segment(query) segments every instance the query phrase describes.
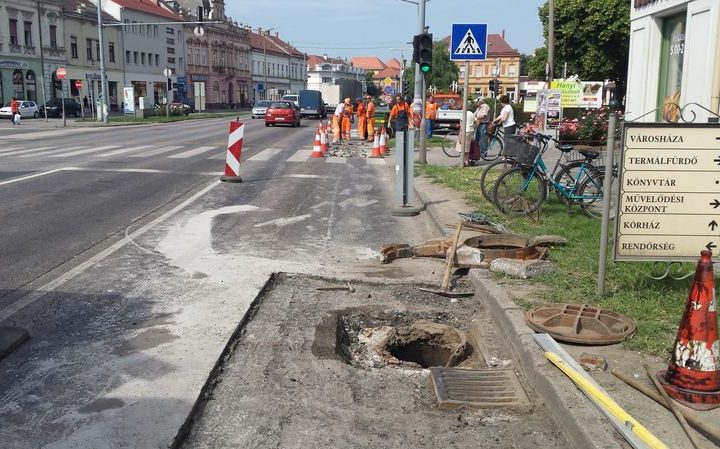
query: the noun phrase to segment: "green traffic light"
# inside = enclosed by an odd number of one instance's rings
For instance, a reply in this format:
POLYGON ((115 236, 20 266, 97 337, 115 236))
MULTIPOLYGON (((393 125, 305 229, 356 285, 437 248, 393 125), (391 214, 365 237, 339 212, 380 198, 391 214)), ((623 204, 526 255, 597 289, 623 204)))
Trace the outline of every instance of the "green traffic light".
POLYGON ((420 66, 420 70, 425 73, 429 72, 431 68, 429 64, 421 64, 420 66))

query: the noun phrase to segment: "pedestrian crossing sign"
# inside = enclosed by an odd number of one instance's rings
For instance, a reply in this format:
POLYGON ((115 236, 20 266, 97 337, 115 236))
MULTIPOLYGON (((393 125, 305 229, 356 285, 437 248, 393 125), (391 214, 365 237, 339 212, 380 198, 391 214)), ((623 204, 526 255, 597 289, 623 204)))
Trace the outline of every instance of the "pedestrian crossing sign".
POLYGON ((487 24, 453 24, 451 36, 451 49, 450 59, 454 61, 475 60, 485 60, 487 47, 487 24))

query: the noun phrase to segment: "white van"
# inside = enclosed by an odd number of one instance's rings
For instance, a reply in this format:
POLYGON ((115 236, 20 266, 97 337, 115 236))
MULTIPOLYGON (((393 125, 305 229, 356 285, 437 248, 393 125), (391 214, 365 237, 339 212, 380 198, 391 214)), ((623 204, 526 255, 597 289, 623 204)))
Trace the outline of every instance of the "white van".
POLYGON ((288 101, 292 101, 298 109, 300 107, 299 104, 299 95, 295 94, 286 94, 280 99, 283 100, 288 101))

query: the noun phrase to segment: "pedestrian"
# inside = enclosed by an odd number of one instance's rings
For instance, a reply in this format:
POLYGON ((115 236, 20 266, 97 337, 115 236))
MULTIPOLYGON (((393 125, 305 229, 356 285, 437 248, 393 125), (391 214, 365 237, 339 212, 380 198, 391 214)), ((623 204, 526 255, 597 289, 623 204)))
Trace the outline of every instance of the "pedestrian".
POLYGON ((10 106, 11 108, 11 124, 19 125, 20 123, 20 119, 19 104, 16 98, 17 97, 12 97, 10 106))
POLYGON ((395 103, 389 115, 389 119, 396 133, 399 132, 404 132, 415 127, 412 118, 412 111, 407 103, 401 95, 397 95, 395 99, 395 103))
POLYGON ((467 144, 464 149, 463 154, 463 166, 466 167, 470 166, 470 157, 471 141, 473 138, 475 131, 475 117, 473 112, 469 108, 466 112, 465 124, 465 128, 463 133, 459 133, 457 146, 458 144, 462 150, 462 144, 463 140, 467 140, 467 144))
POLYGON ((366 95, 366 106, 367 139, 370 143, 373 141, 375 128, 375 105, 370 95, 366 95))
POLYGON ((83 105, 84 109, 88 109, 89 108, 89 104, 87 96, 84 96, 83 101, 83 105))
POLYGON ((333 144, 340 142, 342 136, 341 133, 341 128, 344 111, 344 103, 340 102, 337 106, 334 112, 332 120, 333 136, 333 144))
POLYGON ((431 94, 426 103, 425 108, 426 130, 426 137, 433 137, 433 131, 437 114, 438 107, 437 103, 435 103, 433 94, 432 96, 431 94))
POLYGON ((357 131, 359 139, 365 140, 367 131, 367 122, 366 109, 362 99, 358 98, 356 101, 356 112, 358 121, 357 126, 357 131))
POLYGON ((486 156, 488 150, 489 138, 487 134, 487 127, 490 111, 489 106, 485 101, 483 97, 478 97, 476 103, 476 109, 474 113, 476 130, 475 135, 475 139, 479 145, 481 158, 482 157, 486 156))
POLYGON ((346 98, 344 102, 344 106, 342 122, 342 131, 344 140, 350 140, 351 133, 351 129, 353 122, 353 116, 354 110, 350 98, 346 98))
POLYGON ((501 95, 500 100, 502 107, 500 115, 493 120, 493 124, 502 124, 504 131, 504 142, 506 147, 510 136, 515 134, 516 128, 516 124, 514 120, 514 112, 510 103, 508 95, 501 95))

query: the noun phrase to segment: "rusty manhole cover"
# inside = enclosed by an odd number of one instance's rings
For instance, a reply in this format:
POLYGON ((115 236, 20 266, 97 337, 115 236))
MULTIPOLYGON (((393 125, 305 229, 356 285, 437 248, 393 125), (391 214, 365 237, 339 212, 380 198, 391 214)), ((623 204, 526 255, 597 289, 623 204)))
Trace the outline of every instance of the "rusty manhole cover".
POLYGON ((542 259, 548 248, 536 247, 527 237, 514 234, 489 234, 487 235, 475 236, 465 240, 464 244, 470 247, 479 248, 483 253, 484 257, 483 262, 489 262, 498 258, 508 258, 524 260, 533 259, 542 259))
POLYGON ((479 370, 469 369, 434 367, 431 371, 431 379, 438 401, 438 408, 443 409, 467 406, 485 408, 492 408, 505 407, 529 411, 530 403, 515 374, 512 369, 483 369, 479 370))
POLYGON ((582 304, 566 304, 558 303, 539 306, 526 312, 526 317, 529 327, 538 332, 545 332, 559 340, 568 342, 594 345, 612 344, 621 342, 635 331, 635 325, 629 317, 616 312, 582 304))

